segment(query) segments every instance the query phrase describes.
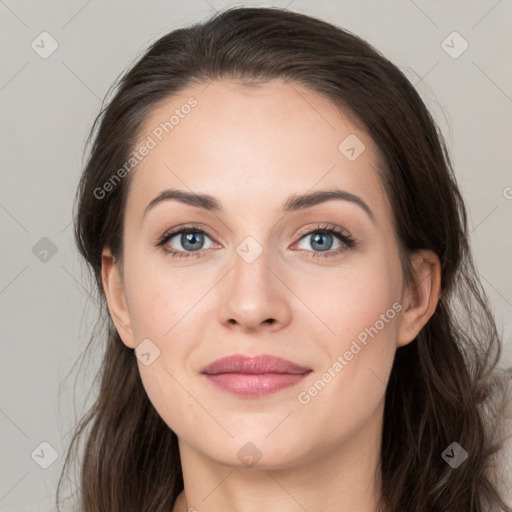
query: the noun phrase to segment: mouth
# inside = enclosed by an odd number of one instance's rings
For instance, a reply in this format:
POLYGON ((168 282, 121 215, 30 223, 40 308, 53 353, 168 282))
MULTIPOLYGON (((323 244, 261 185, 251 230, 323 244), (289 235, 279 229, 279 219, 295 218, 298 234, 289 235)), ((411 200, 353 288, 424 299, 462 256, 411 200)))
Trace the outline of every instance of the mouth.
POLYGON ((297 384, 312 372, 312 368, 304 367, 284 359, 269 355, 262 355, 253 357, 236 354, 216 360, 202 369, 201 373, 214 385, 224 391, 241 396, 256 397, 271 394, 283 389, 297 384))

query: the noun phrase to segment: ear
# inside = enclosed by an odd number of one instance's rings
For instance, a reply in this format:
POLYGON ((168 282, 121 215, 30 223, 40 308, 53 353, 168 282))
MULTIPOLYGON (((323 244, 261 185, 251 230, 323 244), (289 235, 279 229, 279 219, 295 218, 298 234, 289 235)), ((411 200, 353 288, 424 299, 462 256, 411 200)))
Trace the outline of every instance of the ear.
POLYGON ((441 266, 438 256, 432 251, 424 249, 416 251, 413 256, 414 283, 404 291, 403 308, 398 333, 398 346, 402 346, 412 342, 435 311, 441 294, 441 266))
POLYGON ((134 349, 136 345, 133 334, 130 316, 128 311, 121 269, 113 256, 109 248, 105 248, 102 252, 102 266, 101 271, 103 287, 107 301, 109 310, 117 331, 125 345, 130 348, 134 349))

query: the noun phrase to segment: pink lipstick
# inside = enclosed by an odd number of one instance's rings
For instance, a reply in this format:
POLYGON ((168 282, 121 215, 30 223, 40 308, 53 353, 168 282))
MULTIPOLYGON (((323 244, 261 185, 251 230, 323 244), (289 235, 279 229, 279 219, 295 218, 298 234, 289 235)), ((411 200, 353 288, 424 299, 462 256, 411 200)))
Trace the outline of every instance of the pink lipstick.
POLYGON ((313 370, 309 368, 300 366, 290 361, 270 355, 246 356, 239 354, 235 354, 214 361, 202 369, 202 373, 216 386, 226 391, 242 396, 256 397, 273 393, 298 383, 313 370))

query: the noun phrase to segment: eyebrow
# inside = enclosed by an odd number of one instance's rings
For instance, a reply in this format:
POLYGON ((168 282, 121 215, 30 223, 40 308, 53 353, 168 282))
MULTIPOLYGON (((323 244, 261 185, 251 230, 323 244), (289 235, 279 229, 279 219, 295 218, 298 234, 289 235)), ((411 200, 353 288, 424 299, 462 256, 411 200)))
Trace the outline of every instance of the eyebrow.
MULTIPOLYGON (((343 190, 335 189, 302 194, 295 194, 289 197, 283 205, 282 210, 285 213, 299 211, 333 200, 342 200, 350 202, 357 205, 367 213, 371 220, 375 223, 375 215, 367 204, 358 196, 343 190)), ((168 189, 163 191, 150 202, 146 207, 143 216, 160 203, 172 200, 176 200, 185 204, 212 212, 217 212, 221 213, 224 211, 219 201, 211 195, 199 193, 191 193, 183 190, 175 189, 168 189)))

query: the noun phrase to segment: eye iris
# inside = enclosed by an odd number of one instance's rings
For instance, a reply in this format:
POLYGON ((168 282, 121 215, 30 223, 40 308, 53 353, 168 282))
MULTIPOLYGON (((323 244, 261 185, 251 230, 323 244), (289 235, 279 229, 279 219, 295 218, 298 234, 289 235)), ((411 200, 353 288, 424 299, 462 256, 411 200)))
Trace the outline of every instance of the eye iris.
POLYGON ((185 249, 194 251, 199 249, 198 245, 200 246, 202 243, 204 238, 202 234, 193 232, 183 233, 181 236, 181 241, 182 245, 185 249), (194 244, 194 242, 197 242, 199 239, 199 243, 194 244), (191 243, 193 245, 186 246, 191 243))
POLYGON ((321 246, 316 248, 322 251, 325 250, 329 250, 332 245, 332 235, 328 234, 325 234, 317 233, 313 235, 312 247, 315 248, 314 244, 318 244, 321 246), (327 236, 331 238, 331 243, 326 247, 326 243, 321 241, 321 238, 327 236))

